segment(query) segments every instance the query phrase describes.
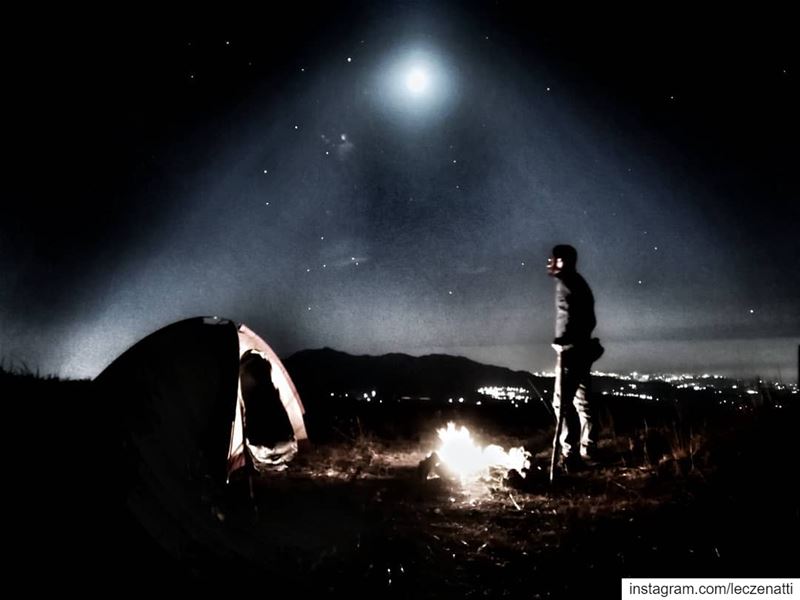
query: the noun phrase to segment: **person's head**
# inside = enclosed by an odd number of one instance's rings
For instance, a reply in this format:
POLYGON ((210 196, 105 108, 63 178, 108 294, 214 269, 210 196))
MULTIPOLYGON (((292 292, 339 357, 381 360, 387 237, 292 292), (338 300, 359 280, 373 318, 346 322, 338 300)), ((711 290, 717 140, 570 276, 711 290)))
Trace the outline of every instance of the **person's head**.
POLYGON ((577 257, 577 251, 573 246, 565 244, 558 244, 552 250, 551 256, 548 260, 547 265, 548 274, 553 275, 557 275, 562 272, 576 269, 577 257))

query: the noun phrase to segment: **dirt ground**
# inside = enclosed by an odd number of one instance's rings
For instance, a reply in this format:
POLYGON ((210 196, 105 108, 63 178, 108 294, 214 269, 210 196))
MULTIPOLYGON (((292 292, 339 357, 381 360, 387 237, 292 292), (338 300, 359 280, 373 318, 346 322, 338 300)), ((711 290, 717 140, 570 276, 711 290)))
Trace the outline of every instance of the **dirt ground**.
MULTIPOLYGON (((242 580, 256 581, 266 574, 278 573, 296 589, 312 592, 372 594, 408 598, 475 597, 565 598, 592 592, 618 596, 622 577, 788 576, 798 571, 786 549, 798 532, 797 500, 781 482, 759 480, 744 484, 748 461, 744 461, 731 481, 723 469, 712 468, 695 455, 687 460, 633 461, 630 454, 606 444, 603 463, 594 469, 561 478, 551 485, 547 477, 549 452, 546 448, 533 456, 533 468, 523 489, 511 485, 500 471, 488 479, 466 484, 453 479, 424 477, 417 466, 433 447, 432 439, 421 443, 360 440, 314 448, 281 472, 261 475, 253 481, 253 501, 245 481, 238 482, 217 517, 248 533, 248 539, 270 540, 269 544, 237 545, 247 556, 247 568, 235 570, 242 580)), ((506 449, 516 440, 504 439, 506 449)))
MULTIPOLYGON (((283 471, 260 474, 251 481, 239 477, 226 486, 215 480, 207 489, 195 477, 151 479, 151 470, 161 464, 137 455, 132 463, 121 459, 119 432, 107 426, 108 413, 82 401, 91 396, 85 382, 64 382, 14 377, 7 398, 37 398, 53 418, 31 440, 51 439, 53 444, 34 444, 34 461, 24 451, 9 481, 13 488, 4 530, 20 567, 7 569, 30 589, 35 587, 150 594, 156 589, 181 594, 219 592, 273 596, 281 589, 296 593, 398 598, 576 598, 583 594, 618 597, 622 577, 799 577, 795 547, 800 531, 800 500, 797 489, 796 425, 800 410, 794 398, 780 399, 780 410, 766 406, 741 415, 703 409, 682 414, 683 421, 655 420, 626 406, 601 433, 601 466, 548 484, 547 473, 551 428, 511 435, 513 422, 474 422, 484 441, 508 448, 523 445, 534 452, 533 468, 524 486, 514 485, 498 471, 490 479, 466 485, 456 480, 423 477, 417 465, 436 447, 435 428, 444 424, 438 414, 426 416, 427 429, 414 439, 386 436, 339 419, 331 422, 327 438, 296 457, 283 471), (649 431, 638 431, 639 423, 649 423, 649 431), (42 576, 30 578, 31 565, 42 576), (631 413, 628 427, 619 418, 631 413), (164 490, 163 481, 177 486, 164 490)), ((9 429, 27 430, 28 410, 5 419, 9 429)), ((416 432, 411 419, 403 429, 416 432)))

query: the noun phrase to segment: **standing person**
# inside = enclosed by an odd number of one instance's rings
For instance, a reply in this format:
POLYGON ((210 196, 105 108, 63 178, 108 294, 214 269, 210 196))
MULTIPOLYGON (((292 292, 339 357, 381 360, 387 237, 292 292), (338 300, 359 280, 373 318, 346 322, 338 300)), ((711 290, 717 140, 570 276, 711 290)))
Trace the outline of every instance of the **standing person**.
POLYGON ((557 445, 561 448, 560 465, 568 471, 579 469, 585 461, 593 458, 596 447, 595 417, 590 397, 590 370, 592 363, 603 353, 599 341, 591 336, 596 324, 593 294, 587 282, 576 270, 577 250, 569 245, 556 245, 547 264, 548 273, 556 279, 555 302, 556 307, 555 338, 552 345, 557 353, 556 377, 553 401, 553 405, 557 420, 556 435, 554 442, 554 461, 557 445))

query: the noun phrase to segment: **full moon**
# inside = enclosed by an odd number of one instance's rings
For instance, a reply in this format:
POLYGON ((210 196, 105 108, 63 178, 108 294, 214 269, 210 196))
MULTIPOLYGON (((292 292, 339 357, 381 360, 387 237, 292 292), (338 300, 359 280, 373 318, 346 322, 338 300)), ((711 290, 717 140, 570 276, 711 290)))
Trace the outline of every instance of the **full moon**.
POLYGON ((406 86, 411 93, 415 95, 419 95, 425 92, 428 86, 429 80, 428 73, 423 68, 418 67, 411 69, 406 78, 406 86))
POLYGON ((378 64, 374 72, 376 106, 392 120, 404 127, 417 127, 443 115, 456 99, 458 70, 450 60, 435 49, 409 43, 389 53, 384 63, 378 64))

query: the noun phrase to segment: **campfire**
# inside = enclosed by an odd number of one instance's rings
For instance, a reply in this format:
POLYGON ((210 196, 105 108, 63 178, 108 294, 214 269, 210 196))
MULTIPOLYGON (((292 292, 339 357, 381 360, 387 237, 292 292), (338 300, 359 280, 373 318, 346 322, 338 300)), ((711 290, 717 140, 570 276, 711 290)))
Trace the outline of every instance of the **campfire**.
POLYGON ((501 476, 514 469, 524 476, 525 468, 530 466, 530 453, 519 447, 505 451, 501 446, 492 444, 482 447, 474 441, 469 430, 463 426, 457 428, 454 422, 449 422, 446 428, 439 428, 437 432, 440 442, 439 448, 430 454, 420 464, 421 473, 429 478, 443 475, 458 479, 463 483, 472 482, 483 479, 491 479, 499 473, 501 476))

